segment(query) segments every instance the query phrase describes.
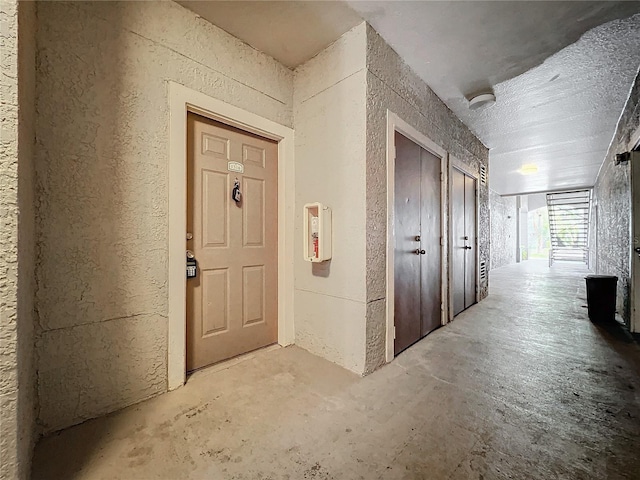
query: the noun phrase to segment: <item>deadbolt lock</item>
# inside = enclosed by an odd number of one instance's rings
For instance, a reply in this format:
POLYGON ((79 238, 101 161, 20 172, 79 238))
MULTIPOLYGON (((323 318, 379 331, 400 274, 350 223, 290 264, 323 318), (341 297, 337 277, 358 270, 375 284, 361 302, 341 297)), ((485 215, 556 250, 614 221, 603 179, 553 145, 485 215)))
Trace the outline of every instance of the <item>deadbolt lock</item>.
POLYGON ((187 232, 186 235, 186 240, 191 240, 193 238, 193 234, 189 232, 187 232))
POLYGON ((198 269, 197 262, 193 253, 189 250, 186 251, 186 278, 196 278, 198 269))
POLYGON ((421 237, 420 235, 416 235, 415 237, 415 241, 417 242, 421 241, 421 237))

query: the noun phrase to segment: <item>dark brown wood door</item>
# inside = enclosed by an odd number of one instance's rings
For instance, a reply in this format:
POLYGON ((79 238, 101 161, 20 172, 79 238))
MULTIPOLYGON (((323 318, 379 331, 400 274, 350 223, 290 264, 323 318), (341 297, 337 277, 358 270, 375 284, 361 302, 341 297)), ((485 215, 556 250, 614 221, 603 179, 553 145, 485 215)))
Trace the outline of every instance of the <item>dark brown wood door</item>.
POLYGON ((476 180, 469 176, 465 175, 465 209, 464 214, 466 243, 465 254, 465 279, 464 283, 465 299, 464 307, 465 309, 476 303, 476 250, 477 246, 476 237, 476 180))
POLYGON ((476 180, 460 171, 454 168, 452 172, 452 188, 451 195, 452 215, 451 219, 452 233, 452 274, 453 310, 454 316, 458 314, 475 303, 476 291, 476 180))
POLYGON ((458 314, 465 309, 465 260, 466 256, 465 225, 465 175, 457 169, 453 169, 451 177, 451 219, 450 219, 452 231, 452 266, 451 270, 452 286, 452 300, 454 316, 458 314))
POLYGON ((441 229, 441 185, 440 180, 441 162, 439 158, 431 154, 412 141, 397 132, 395 136, 396 156, 395 172, 394 229, 395 238, 394 263, 394 296, 395 354, 399 353, 441 325, 441 247, 440 243, 441 229))
POLYGON ((420 236, 420 217, 421 201, 420 194, 421 156, 420 147, 402 135, 395 133, 396 154, 395 171, 395 211, 394 289, 394 313, 395 335, 394 350, 396 355, 421 338, 421 256, 417 251, 420 247, 420 241, 415 239, 420 236))
POLYGON ((426 253, 420 256, 421 262, 421 298, 422 320, 422 336, 426 335, 440 326, 442 321, 442 276, 441 257, 442 253, 441 238, 441 159, 421 148, 421 248, 426 253))

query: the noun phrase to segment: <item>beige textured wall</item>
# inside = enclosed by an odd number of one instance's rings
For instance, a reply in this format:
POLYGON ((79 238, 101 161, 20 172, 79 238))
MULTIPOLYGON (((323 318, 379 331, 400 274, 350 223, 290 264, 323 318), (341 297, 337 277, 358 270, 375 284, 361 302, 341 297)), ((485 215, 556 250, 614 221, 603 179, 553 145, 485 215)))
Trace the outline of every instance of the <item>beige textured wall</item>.
POLYGON ((592 223, 590 245, 592 262, 590 266, 599 274, 614 275, 618 277, 617 290, 617 310, 628 326, 631 318, 631 258, 630 253, 632 249, 630 232, 631 224, 631 170, 630 163, 615 165, 615 155, 628 151, 631 136, 640 126, 640 72, 631 87, 628 99, 620 118, 606 156, 595 183, 593 195, 597 205, 597 225, 595 225, 595 216, 592 214, 592 223))
MULTIPOLYGON (((491 239, 490 270, 511 264, 516 262, 517 252, 517 196, 508 196, 504 197, 490 189, 490 207, 491 239)), ((527 240, 523 239, 522 245, 527 245, 527 240)), ((527 212, 525 212, 524 217, 526 221, 527 212)))
POLYGON ((0 291, 0 479, 28 479, 34 438, 35 377, 33 361, 34 351, 34 237, 33 170, 35 58, 35 4, 31 2, 18 2, 14 0, 2 0, 0 4, 0 60, 2 71, 0 83, 2 127, 0 137, 0 291))
POLYGON ((296 70, 294 88, 296 179, 295 292, 295 316, 296 344, 359 374, 364 372, 365 349, 365 241, 365 145, 366 123, 366 68, 365 63, 366 29, 363 23, 348 32, 328 48, 296 70), (321 202, 332 208, 333 248, 331 260, 320 264, 312 264, 303 260, 302 215, 304 203, 321 202))
MULTIPOLYGON (((370 372, 385 362, 386 228, 386 141, 387 109, 391 110, 475 171, 482 164, 488 168, 488 150, 381 38, 369 25, 361 24, 296 71, 294 103, 296 137, 296 208, 297 222, 295 302, 296 344, 361 374, 370 372), (303 203, 319 200, 333 208, 334 257, 330 263, 314 266, 302 261, 301 214, 303 203)), ((488 262, 489 250, 488 187, 482 186, 480 190, 480 259, 488 262)), ((481 283, 481 297, 486 296, 487 281, 481 283)))
POLYGON ((415 75, 407 69, 369 26, 361 25, 295 72, 295 84, 292 72, 172 2, 43 2, 38 9, 37 154, 36 159, 38 214, 37 309, 39 313, 38 368, 39 420, 46 434, 166 391, 167 305, 167 246, 168 80, 175 81, 290 127, 296 125, 296 272, 295 289, 296 343, 360 374, 374 369, 383 357, 384 302, 385 180, 386 108, 390 108, 463 161, 475 164, 486 162, 487 151, 415 75), (315 267, 301 260, 301 205, 318 200, 333 208, 334 256, 330 264, 315 267))
POLYGON ((38 39, 37 126, 38 232, 39 250, 37 303, 42 331, 38 344, 40 422, 47 433, 117 409, 167 390, 167 247, 168 81, 174 81, 282 124, 292 126, 292 72, 269 57, 258 52, 173 2, 94 2, 80 3, 44 2, 38 6, 38 39))
MULTIPOLYGON (((387 108, 426 136, 476 171, 482 163, 488 168, 488 150, 473 134, 383 40, 372 27, 367 26, 367 58, 366 193, 366 290, 367 311, 366 336, 366 372, 372 371, 383 363, 385 358, 386 300, 386 160, 387 108)), ((479 187, 480 203, 479 249, 481 261, 489 258, 489 232, 488 187, 479 187)), ((480 284, 482 297, 486 296, 487 282, 480 284)))

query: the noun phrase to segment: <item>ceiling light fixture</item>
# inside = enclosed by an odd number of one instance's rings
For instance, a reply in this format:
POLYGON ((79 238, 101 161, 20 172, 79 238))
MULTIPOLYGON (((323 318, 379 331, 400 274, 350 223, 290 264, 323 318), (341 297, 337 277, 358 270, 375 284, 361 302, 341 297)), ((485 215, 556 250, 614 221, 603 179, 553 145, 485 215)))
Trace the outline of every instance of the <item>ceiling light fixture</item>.
POLYGON ((482 93, 474 96, 469 99, 469 110, 475 110, 483 106, 488 105, 495 103, 496 99, 495 95, 492 93, 482 93))
POLYGON ((537 165, 533 164, 525 164, 521 166, 521 167, 518 171, 520 174, 525 175, 530 175, 534 174, 538 172, 538 168, 537 165))

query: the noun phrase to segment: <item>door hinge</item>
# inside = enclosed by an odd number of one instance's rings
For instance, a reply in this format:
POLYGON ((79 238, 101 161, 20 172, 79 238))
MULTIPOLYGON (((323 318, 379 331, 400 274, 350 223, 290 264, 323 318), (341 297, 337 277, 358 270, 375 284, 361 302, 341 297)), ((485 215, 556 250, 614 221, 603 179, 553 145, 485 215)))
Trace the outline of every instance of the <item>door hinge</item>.
POLYGON ((442 235, 440 238, 440 246, 444 246, 444 238, 442 235))
POLYGON ((440 179, 442 183, 444 180, 444 174, 441 170, 440 175, 440 179))
POLYGON ((394 325, 393 330, 393 337, 395 341, 396 338, 396 328, 394 325))
POLYGON ((395 146, 393 148, 393 159, 396 160, 397 158, 397 150, 395 146))

